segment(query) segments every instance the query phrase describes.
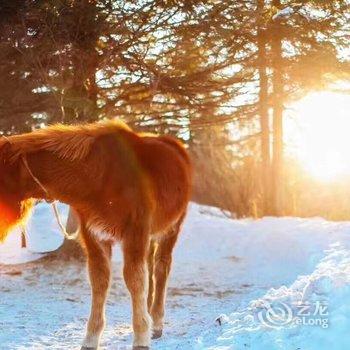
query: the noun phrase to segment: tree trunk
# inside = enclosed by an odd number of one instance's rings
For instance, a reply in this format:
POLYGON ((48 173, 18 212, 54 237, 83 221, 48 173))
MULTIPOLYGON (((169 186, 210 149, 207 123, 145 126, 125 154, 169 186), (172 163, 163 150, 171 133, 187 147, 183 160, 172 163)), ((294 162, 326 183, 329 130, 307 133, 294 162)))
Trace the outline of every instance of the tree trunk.
MULTIPOLYGON (((85 255, 78 241, 74 240, 68 240, 66 238, 63 244, 54 254, 55 258, 69 260, 81 261, 85 259, 85 255)), ((79 224, 78 219, 72 208, 70 208, 67 221, 66 228, 67 232, 71 234, 75 232, 79 228, 79 224)))
POLYGON ((67 221, 66 225, 66 229, 67 233, 72 234, 78 230, 79 226, 79 221, 77 215, 72 207, 70 207, 67 221))
MULTIPOLYGON (((279 216, 283 215, 283 209, 284 205, 283 200, 283 134, 283 94, 284 90, 283 77, 282 46, 282 38, 281 25, 278 18, 272 25, 272 39, 271 43, 273 76, 272 78, 273 92, 273 143, 272 178, 272 191, 273 211, 274 215, 279 216)), ((280 0, 273 0, 273 6, 280 9, 281 4, 280 0)))
POLYGON ((21 248, 25 248, 27 247, 26 232, 25 228, 23 227, 21 230, 21 248))
POLYGON ((270 135, 269 122, 268 99, 268 83, 266 49, 266 32, 263 21, 265 0, 258 0, 258 29, 257 33, 258 49, 258 59, 259 81, 259 109, 261 133, 261 149, 262 171, 262 182, 263 204, 263 215, 267 215, 271 214, 271 195, 270 182, 271 178, 270 171, 270 135))

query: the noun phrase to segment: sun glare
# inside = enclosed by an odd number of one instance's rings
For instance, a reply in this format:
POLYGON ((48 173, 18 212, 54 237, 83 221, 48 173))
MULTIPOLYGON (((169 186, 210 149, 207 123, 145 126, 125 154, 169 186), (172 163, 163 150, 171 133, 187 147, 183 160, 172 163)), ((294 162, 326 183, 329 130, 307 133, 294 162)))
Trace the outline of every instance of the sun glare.
POLYGON ((293 118, 287 121, 286 128, 287 143, 291 151, 300 161, 307 172, 314 177, 323 181, 333 181, 343 176, 350 175, 350 95, 331 92, 320 92, 310 94, 293 105, 293 118))

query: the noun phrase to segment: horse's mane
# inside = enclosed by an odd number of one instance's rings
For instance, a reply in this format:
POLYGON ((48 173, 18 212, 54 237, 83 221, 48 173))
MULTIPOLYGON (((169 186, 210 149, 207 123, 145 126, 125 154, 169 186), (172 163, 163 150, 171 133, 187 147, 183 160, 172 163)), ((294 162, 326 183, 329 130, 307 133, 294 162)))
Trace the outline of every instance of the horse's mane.
POLYGON ((41 150, 45 150, 53 152, 59 157, 73 161, 82 159, 87 156, 93 144, 97 137, 117 132, 121 130, 131 130, 126 124, 120 121, 106 121, 106 122, 84 125, 70 126, 58 124, 26 134, 18 135, 14 135, 7 138, 0 139, 0 147, 9 142, 11 146, 11 151, 10 160, 14 161, 24 154, 30 153, 41 150))

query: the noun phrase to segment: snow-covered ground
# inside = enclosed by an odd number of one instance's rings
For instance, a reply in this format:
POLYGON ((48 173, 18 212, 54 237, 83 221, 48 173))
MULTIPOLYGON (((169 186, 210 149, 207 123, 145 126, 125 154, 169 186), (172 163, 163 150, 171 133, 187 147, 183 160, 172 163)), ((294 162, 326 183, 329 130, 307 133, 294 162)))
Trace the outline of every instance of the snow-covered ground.
MULTIPOLYGON (((176 249, 168 296, 166 326, 163 338, 152 343, 153 350, 194 349, 226 350, 230 349, 277 350, 320 350, 325 349, 346 350, 350 349, 350 222, 329 222, 319 218, 309 219, 287 218, 266 218, 259 220, 232 220, 227 218, 217 209, 192 204, 176 249)), ((84 327, 89 312, 90 292, 84 266, 63 261, 48 261, 43 264, 39 263, 20 265, 0 265, 0 350, 45 349, 78 349, 84 335, 84 327)), ((120 251, 116 248, 114 263, 114 277, 107 308, 107 327, 103 337, 102 348, 107 350, 128 349, 131 341, 130 310, 129 297, 121 277, 121 262, 120 251)), ((33 218, 30 229, 33 242, 23 254, 19 247, 19 234, 15 234, 0 249, 0 263, 12 264, 38 258, 32 251, 40 251, 40 246, 46 244, 42 250, 56 249, 62 239, 54 226, 54 220, 50 210, 41 205, 33 218), (44 241, 46 230, 52 231, 53 244, 44 241)))

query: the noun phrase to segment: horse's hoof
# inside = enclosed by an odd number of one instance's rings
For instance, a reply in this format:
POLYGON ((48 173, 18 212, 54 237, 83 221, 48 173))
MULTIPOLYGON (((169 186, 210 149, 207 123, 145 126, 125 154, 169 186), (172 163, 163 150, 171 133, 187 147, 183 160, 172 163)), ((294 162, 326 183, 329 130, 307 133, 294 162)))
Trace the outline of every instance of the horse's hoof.
POLYGON ((148 350, 151 349, 147 346, 133 346, 133 350, 148 350))
POLYGON ((159 339, 162 335, 162 329, 154 329, 152 335, 152 339, 159 339))

